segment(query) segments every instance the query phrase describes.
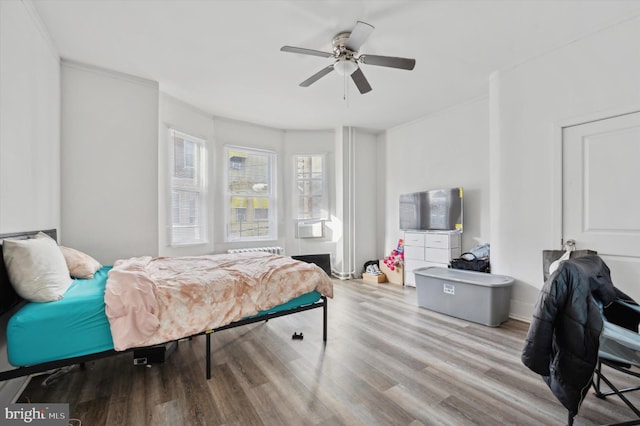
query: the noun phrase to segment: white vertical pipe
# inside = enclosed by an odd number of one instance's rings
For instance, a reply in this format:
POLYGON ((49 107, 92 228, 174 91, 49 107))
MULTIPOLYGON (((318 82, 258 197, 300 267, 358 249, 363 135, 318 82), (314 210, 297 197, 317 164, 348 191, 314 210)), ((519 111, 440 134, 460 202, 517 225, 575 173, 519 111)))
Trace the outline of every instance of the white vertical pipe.
POLYGON ((355 277, 355 260, 356 256, 355 254, 356 246, 355 242, 356 230, 355 222, 356 214, 356 190, 355 167, 356 163, 355 147, 356 143, 355 136, 355 129, 349 126, 349 171, 349 209, 349 252, 350 256, 349 263, 349 275, 351 278, 355 277))

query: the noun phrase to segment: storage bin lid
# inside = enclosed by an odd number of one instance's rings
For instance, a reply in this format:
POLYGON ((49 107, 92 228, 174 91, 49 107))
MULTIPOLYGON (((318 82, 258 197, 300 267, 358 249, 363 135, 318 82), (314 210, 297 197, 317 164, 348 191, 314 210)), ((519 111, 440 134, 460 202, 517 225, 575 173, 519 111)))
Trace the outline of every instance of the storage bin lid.
POLYGON ((438 267, 424 267, 413 270, 415 275, 446 280, 488 287, 508 287, 513 285, 514 279, 511 277, 480 272, 462 270, 438 267))

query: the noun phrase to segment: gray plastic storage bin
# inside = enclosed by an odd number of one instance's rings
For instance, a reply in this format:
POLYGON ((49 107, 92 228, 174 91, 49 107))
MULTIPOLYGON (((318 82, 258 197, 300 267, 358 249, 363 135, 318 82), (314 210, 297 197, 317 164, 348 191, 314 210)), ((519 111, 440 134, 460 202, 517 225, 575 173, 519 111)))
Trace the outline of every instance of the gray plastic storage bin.
POLYGON ((485 273, 437 267, 428 267, 414 270, 416 282, 418 306, 452 316, 490 326, 497 326, 508 319, 510 305, 511 291, 514 280, 510 277, 485 273))

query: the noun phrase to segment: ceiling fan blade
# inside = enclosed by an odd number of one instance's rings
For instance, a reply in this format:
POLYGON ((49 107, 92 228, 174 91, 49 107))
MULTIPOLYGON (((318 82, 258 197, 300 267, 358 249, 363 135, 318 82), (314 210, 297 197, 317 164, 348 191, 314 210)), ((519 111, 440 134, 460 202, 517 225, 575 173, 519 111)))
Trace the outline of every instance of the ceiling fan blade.
POLYGON ((397 57, 393 57, 374 55, 366 55, 364 54, 359 57, 359 61, 365 64, 372 65, 382 66, 401 69, 410 70, 414 69, 415 65, 415 59, 397 57))
POLYGON ((334 70, 333 65, 329 65, 310 77, 306 80, 299 84, 299 86, 303 87, 307 87, 309 86, 318 80, 332 71, 334 70))
POLYGON ((372 89, 363 73, 359 67, 351 75, 351 77, 361 94, 369 93, 372 89))
POLYGON ((361 21, 357 21, 356 25, 352 31, 348 40, 345 47, 350 50, 357 52, 364 43, 368 38, 373 31, 375 27, 371 25, 361 21))
POLYGON ((319 51, 311 49, 289 46, 283 46, 280 50, 284 52, 303 54, 323 57, 328 58, 334 55, 331 53, 319 51))

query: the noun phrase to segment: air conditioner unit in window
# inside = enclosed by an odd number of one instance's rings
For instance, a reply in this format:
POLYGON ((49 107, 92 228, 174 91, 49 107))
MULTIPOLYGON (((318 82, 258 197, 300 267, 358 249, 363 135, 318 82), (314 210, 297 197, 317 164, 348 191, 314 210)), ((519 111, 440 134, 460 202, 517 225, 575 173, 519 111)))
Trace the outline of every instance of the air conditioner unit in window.
POLYGON ((320 238, 324 237, 324 220, 309 220, 307 221, 298 221, 296 224, 296 238, 300 239, 309 238, 320 238))

